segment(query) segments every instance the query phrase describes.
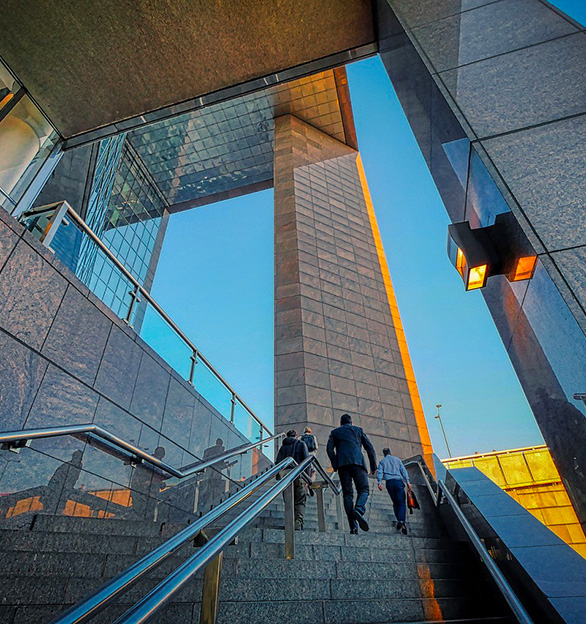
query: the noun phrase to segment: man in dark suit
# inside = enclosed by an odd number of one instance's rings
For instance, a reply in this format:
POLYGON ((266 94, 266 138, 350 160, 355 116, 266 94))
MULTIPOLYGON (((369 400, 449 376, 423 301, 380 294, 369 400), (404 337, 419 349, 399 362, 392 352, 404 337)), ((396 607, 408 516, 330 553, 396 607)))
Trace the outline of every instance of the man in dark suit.
POLYGON ((338 472, 343 493, 344 506, 348 519, 351 533, 356 535, 358 525, 364 531, 368 531, 369 527, 365 514, 369 491, 367 467, 362 451, 362 446, 366 450, 369 461, 371 474, 376 473, 376 455, 373 445, 360 427, 353 426, 351 416, 345 413, 340 420, 341 426, 331 432, 327 445, 327 453, 334 470, 338 472), (354 503, 354 496, 352 483, 353 481, 357 491, 356 505, 354 503))

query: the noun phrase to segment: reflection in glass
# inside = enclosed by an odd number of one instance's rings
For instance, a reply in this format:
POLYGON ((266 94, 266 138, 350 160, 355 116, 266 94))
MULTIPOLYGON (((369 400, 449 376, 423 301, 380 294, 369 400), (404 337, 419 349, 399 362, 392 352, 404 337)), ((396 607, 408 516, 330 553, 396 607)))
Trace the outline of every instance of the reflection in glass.
POLYGON ((24 96, 8 113, 0 122, 0 187, 3 195, 9 197, 13 205, 17 202, 56 144, 59 136, 36 107, 28 96, 24 96))
POLYGON ((468 187, 466 210, 466 218, 470 223, 472 228, 485 227, 493 225, 498 214, 509 212, 510 208, 504 199, 496 184, 475 149, 472 149, 470 163, 470 177, 468 187))
POLYGON ((0 111, 13 99, 14 95, 18 90, 20 86, 4 65, 0 61, 0 111))

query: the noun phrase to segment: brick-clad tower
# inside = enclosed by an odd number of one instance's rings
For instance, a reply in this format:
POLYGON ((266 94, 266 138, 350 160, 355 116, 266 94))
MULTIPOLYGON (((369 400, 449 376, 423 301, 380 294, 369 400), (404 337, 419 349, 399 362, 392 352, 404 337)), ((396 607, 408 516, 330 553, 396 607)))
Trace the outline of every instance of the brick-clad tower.
POLYGON ((354 423, 364 428, 380 454, 386 444, 401 457, 430 452, 431 446, 360 156, 356 150, 290 114, 275 119, 275 352, 276 362, 275 427, 278 432, 294 426, 300 433, 308 424, 317 436, 323 453, 330 429, 338 425, 340 415, 348 411, 353 417, 354 423))

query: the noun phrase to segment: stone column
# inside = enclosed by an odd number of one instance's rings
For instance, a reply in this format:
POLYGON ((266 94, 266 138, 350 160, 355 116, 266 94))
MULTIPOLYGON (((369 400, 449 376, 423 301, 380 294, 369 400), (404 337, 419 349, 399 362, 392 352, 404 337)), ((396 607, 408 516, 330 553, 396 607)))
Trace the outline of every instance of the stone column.
POLYGON ((294 427, 300 434, 306 425, 312 428, 321 446, 320 458, 325 458, 325 447, 330 430, 339 424, 339 417, 346 412, 352 415, 354 423, 364 428, 380 454, 386 444, 401 457, 430 452, 431 446, 370 197, 359 152, 291 115, 275 119, 275 355, 276 359, 275 428, 279 432, 294 427))

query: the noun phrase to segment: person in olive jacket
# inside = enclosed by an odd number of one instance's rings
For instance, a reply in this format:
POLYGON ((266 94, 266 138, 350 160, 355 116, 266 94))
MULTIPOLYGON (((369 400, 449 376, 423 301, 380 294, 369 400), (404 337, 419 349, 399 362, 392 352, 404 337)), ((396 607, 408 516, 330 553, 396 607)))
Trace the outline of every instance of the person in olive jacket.
POLYGON ((327 453, 334 471, 338 472, 343 494, 344 507, 348 518, 351 533, 356 535, 358 525, 364 531, 368 531, 369 527, 365 514, 369 491, 367 466, 362 451, 362 446, 366 450, 369 461, 371 474, 375 474, 377 468, 375 451, 371 442, 361 428, 352 425, 352 420, 349 414, 343 414, 340 421, 341 426, 331 432, 327 445, 327 453), (357 496, 355 505, 352 483, 356 486, 357 496))
MULTIPOLYGON (((278 464, 287 457, 292 457, 298 464, 308 457, 309 453, 306 444, 298 438, 297 430, 288 430, 274 463, 278 464)), ((307 498, 303 478, 300 476, 294 480, 293 485, 295 526, 295 530, 303 530, 304 522, 304 515, 307 498)))

